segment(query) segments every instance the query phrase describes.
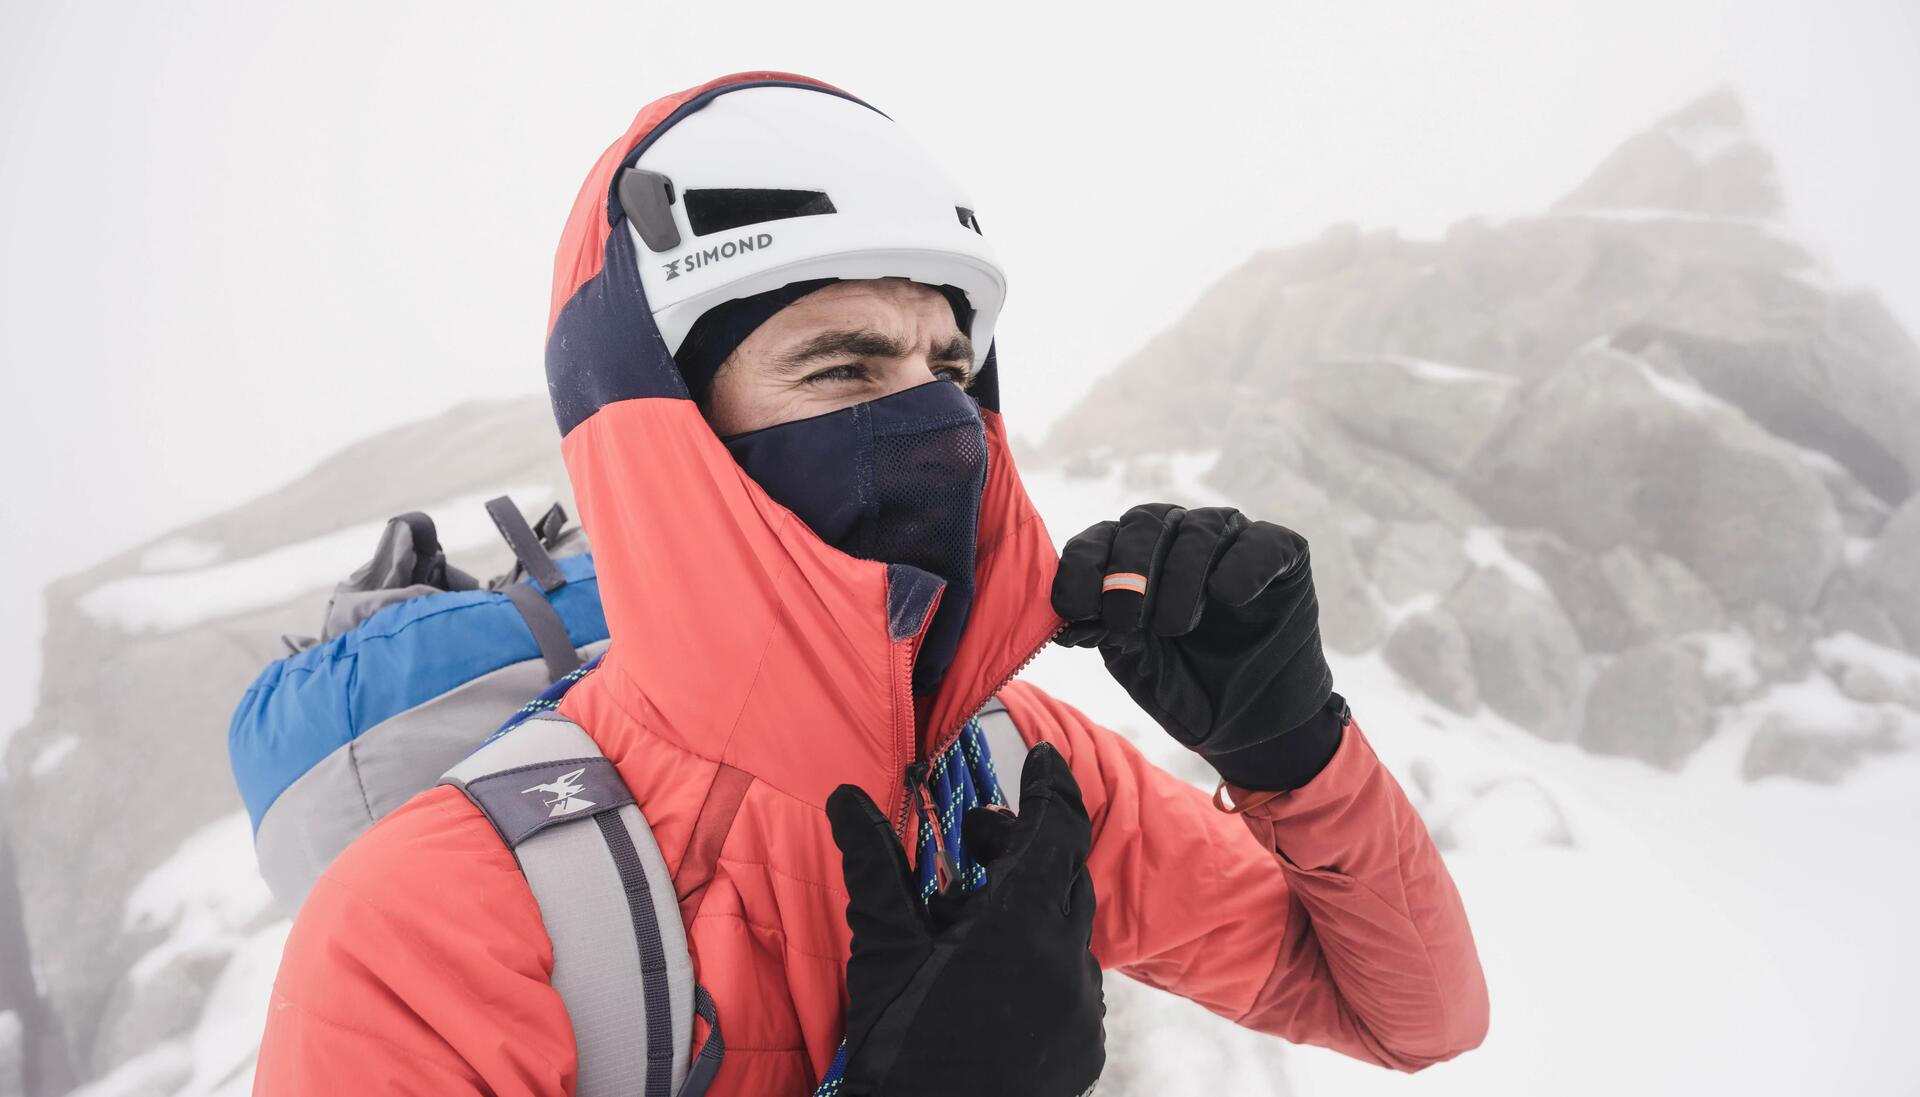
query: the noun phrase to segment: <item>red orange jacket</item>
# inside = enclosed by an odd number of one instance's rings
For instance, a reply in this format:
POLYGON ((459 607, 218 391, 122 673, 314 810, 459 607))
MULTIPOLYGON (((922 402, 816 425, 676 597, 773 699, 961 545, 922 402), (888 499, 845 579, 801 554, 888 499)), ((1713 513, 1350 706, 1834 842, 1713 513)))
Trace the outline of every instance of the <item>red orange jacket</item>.
MULTIPOLYGON (((644 137, 697 97, 756 80, 811 81, 786 74, 748 72, 650 104, 596 165, 581 192, 558 253, 548 362, 567 466, 594 550, 612 641, 602 664, 568 693, 561 710, 591 733, 633 790, 673 871, 699 979, 716 1000, 728 1046, 715 1097, 809 1094, 843 1036, 846 894, 822 804, 840 782, 857 782, 910 833, 904 774, 909 763, 945 748, 968 717, 999 691, 1027 741, 1052 741, 1072 764, 1094 820, 1091 872, 1100 898, 1093 947, 1100 962, 1260 1031, 1414 1071, 1478 1045, 1487 1025, 1487 995, 1463 908, 1439 855, 1406 797, 1352 723, 1330 765, 1309 784, 1236 818, 1148 762, 1122 738, 1030 685, 1008 682, 1058 629, 1047 598, 1057 554, 1016 473, 990 383, 982 394, 990 450, 972 618, 938 694, 916 706, 908 682, 917 630, 889 620, 888 568, 832 550, 749 480, 679 388, 663 346, 634 335, 632 249, 610 203, 613 175, 644 137)), ((284 950, 258 1066, 255 1093, 277 1097, 349 1093, 571 1095, 576 1061, 568 1015, 548 979, 553 957, 536 905, 512 856, 468 799, 446 787, 425 792, 378 824, 336 861, 309 896, 284 950)))

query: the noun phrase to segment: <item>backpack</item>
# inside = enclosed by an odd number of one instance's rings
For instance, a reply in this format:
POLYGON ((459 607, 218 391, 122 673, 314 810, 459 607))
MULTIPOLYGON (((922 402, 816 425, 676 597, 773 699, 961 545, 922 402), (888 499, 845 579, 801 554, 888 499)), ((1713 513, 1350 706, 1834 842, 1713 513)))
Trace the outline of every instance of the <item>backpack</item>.
POLYGON ((263 669, 242 697, 229 728, 229 754, 239 791, 251 817, 261 872, 281 907, 293 915, 323 870, 352 840, 469 754, 530 698, 604 647, 608 637, 592 561, 583 534, 566 528, 565 512, 556 507, 531 528, 506 496, 486 504, 516 555, 514 570, 484 585, 448 562, 430 518, 415 512, 388 521, 369 561, 338 585, 326 604, 319 638, 282 638, 290 653, 263 669))
POLYGON ((504 495, 485 504, 517 560, 510 572, 484 584, 449 563, 430 517, 416 512, 388 521, 369 561, 337 586, 327 604, 319 638, 282 637, 290 653, 268 666, 245 692, 229 728, 229 760, 253 824, 260 871, 279 904, 292 916, 332 859, 388 812, 436 783, 459 787, 493 824, 528 879, 554 950, 553 982, 575 1026, 579 1097, 640 1091, 647 1097, 696 1097, 706 1091, 723 1058, 724 1044, 711 998, 696 984, 672 880, 652 832, 621 778, 584 730, 552 711, 565 689, 589 670, 609 641, 591 555, 557 503, 533 526, 504 495), (707 1037, 692 1049, 695 1016, 707 1021, 707 1037))

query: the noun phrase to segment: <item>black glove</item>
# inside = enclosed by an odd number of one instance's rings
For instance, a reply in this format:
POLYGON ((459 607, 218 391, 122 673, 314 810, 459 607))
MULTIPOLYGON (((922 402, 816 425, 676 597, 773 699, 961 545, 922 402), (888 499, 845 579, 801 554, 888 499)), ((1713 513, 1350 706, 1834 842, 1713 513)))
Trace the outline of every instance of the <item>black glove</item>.
POLYGON ((1112 675, 1145 711, 1180 742, 1204 756, 1226 779, 1251 788, 1296 788, 1321 770, 1338 746, 1343 721, 1331 693, 1331 674, 1320 644, 1307 541, 1289 529, 1266 522, 1251 522, 1235 509, 1148 504, 1131 508, 1120 520, 1097 523, 1067 543, 1052 589, 1052 606, 1069 624, 1059 644, 1099 648, 1112 675))
POLYGON ((1021 778, 1020 814, 978 807, 963 819, 963 838, 977 859, 987 866, 987 884, 977 891, 940 898, 923 909, 917 884, 891 825, 862 790, 845 784, 832 793, 826 808, 849 888, 848 920, 853 936, 848 972, 847 1062, 841 1092, 856 1097, 1080 1097, 1097 1081, 1104 1064, 1103 998, 1100 970, 1089 949, 1096 901, 1085 865, 1091 842, 1090 822, 1076 783, 1059 752, 1044 743, 1030 751, 1021 778))

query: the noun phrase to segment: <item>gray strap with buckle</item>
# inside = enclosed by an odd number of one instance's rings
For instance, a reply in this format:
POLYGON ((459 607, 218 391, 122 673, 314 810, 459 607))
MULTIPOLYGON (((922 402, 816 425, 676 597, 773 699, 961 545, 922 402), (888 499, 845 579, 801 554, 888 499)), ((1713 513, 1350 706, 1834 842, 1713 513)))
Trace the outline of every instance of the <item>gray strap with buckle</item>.
POLYGON ((528 523, 510 497, 504 495, 490 500, 484 506, 523 569, 544 591, 550 593, 564 584, 566 580, 545 547, 542 539, 528 523))

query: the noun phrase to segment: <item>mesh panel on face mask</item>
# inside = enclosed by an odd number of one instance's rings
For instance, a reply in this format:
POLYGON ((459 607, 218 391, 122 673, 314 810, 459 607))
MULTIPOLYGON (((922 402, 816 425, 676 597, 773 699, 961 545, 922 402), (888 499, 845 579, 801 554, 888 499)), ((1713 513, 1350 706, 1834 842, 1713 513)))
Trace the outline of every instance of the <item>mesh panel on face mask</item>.
POLYGON ((987 448, 979 419, 973 418, 948 425, 887 434, 875 429, 873 479, 879 519, 870 528, 869 558, 923 567, 954 582, 954 561, 971 561, 977 533, 978 501, 984 482, 987 448))
POLYGON ((909 421, 883 422, 889 416, 876 416, 873 438, 875 521, 870 525, 872 558, 917 567, 944 579, 948 585, 924 635, 914 670, 915 694, 930 693, 943 675, 971 611, 979 508, 988 462, 982 421, 970 398, 949 383, 937 382, 917 400, 927 410, 909 421))

